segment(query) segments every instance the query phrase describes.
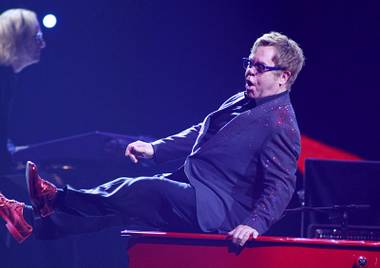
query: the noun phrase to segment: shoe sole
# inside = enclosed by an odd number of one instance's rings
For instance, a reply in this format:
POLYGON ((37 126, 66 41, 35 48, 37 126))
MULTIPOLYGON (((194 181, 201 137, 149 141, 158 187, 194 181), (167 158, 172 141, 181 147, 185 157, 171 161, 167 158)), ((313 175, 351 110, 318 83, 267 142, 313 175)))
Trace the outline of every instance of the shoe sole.
POLYGON ((29 197, 33 207, 35 207, 39 212, 38 206, 39 208, 38 204, 36 204, 33 200, 35 199, 34 195, 35 196, 33 192, 32 194, 32 188, 34 187, 31 187, 31 179, 29 175, 29 170, 33 168, 32 166, 35 166, 35 164, 29 161, 27 161, 25 173, 26 181, 29 197))
POLYGON ((26 236, 23 236, 14 225, 15 224, 12 224, 10 220, 7 216, 8 215, 2 214, 2 217, 6 223, 5 225, 9 232, 15 240, 19 243, 21 243, 27 239, 32 233, 32 228, 30 231, 26 236))
POLYGON ((5 225, 9 232, 12 236, 18 243, 22 243, 24 241, 30 236, 32 232, 30 232, 25 236, 21 235, 21 233, 19 233, 17 229, 14 225, 9 222, 7 222, 6 225, 5 225))

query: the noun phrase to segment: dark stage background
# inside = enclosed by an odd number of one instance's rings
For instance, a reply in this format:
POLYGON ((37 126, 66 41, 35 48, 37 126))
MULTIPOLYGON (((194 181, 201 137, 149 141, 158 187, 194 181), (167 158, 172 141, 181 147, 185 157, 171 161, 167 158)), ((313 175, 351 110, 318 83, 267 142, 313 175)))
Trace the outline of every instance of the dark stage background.
POLYGON ((16 144, 29 144, 95 130, 159 137, 173 133, 199 121, 210 111, 222 103, 227 97, 244 88, 243 71, 240 58, 248 55, 251 45, 259 35, 272 30, 283 32, 296 40, 303 48, 307 59, 305 67, 293 88, 292 95, 302 133, 313 138, 354 153, 366 159, 375 160, 380 158, 380 130, 378 117, 380 113, 379 65, 380 59, 378 48, 380 37, 377 1, 350 2, 346 1, 173 1, 132 0, 120 1, 101 0, 84 1, 39 1, 1 0, 2 9, 18 6, 33 9, 41 16, 49 12, 56 14, 58 18, 57 28, 44 30, 47 45, 40 63, 25 70, 20 78, 21 88, 16 97, 11 118, 11 137, 16 144))
POLYGON ((16 93, 11 116, 11 139, 17 145, 31 144, 97 130, 138 136, 161 137, 174 133, 200 121, 212 110, 218 107, 227 97, 244 88, 244 79, 241 58, 248 55, 254 40, 263 33, 274 30, 284 33, 297 41, 305 51, 306 65, 295 84, 291 94, 302 133, 322 142, 355 154, 367 160, 380 160, 380 130, 379 43, 380 39, 378 7, 377 1, 244 1, 222 1, 127 0, 37 1, 1 0, 0 9, 19 7, 35 10, 40 17, 51 12, 58 17, 58 25, 52 29, 43 29, 47 44, 39 64, 28 68, 20 75, 20 88, 16 93))

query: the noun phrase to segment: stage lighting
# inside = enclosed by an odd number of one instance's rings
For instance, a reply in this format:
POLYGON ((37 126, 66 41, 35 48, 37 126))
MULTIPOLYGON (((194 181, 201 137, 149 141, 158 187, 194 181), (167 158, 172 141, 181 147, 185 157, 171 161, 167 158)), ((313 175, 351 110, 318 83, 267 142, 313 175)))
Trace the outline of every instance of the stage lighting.
POLYGON ((43 19, 43 25, 47 28, 52 28, 56 25, 57 21, 56 17, 54 16, 56 15, 51 14, 47 14, 43 19))

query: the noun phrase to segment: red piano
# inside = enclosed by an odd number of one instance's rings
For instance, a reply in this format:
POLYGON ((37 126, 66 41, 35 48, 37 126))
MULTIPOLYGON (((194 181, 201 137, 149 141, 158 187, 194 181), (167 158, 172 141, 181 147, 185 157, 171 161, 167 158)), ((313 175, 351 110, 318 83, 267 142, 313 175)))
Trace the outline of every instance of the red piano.
POLYGON ((129 268, 152 268, 156 267, 175 268, 209 268, 213 267, 240 268, 278 268, 282 267, 303 268, 357 268, 364 267, 369 268, 380 267, 380 242, 340 240, 294 238, 261 236, 255 240, 249 240, 243 248, 234 246, 226 235, 164 232, 146 232, 126 230, 122 232, 122 236, 128 237, 129 268))

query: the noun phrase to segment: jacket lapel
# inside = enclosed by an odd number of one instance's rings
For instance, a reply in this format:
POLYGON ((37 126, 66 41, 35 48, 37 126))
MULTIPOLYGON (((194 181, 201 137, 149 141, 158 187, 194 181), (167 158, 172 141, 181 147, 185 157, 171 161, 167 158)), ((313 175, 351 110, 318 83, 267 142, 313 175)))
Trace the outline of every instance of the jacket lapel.
POLYGON ((242 127, 246 127, 251 122, 258 118, 264 114, 272 111, 280 106, 290 105, 290 101, 289 94, 287 94, 273 100, 257 106, 249 110, 242 113, 234 118, 220 129, 213 137, 206 141, 207 142, 202 143, 202 139, 207 132, 209 125, 211 117, 216 114, 226 109, 241 100, 242 98, 237 99, 237 100, 222 107, 218 110, 211 113, 206 117, 204 121, 198 137, 193 148, 191 155, 195 154, 198 151, 203 148, 209 143, 215 139, 220 133, 231 132, 236 131, 237 128, 242 127))
POLYGON ((242 95, 234 101, 232 101, 221 106, 218 110, 214 111, 207 115, 203 122, 202 126, 200 130, 200 134, 198 136, 194 146, 193 147, 192 154, 197 150, 201 144, 201 141, 203 137, 204 137, 208 130, 211 118, 218 113, 222 112, 223 111, 233 105, 245 98, 244 94, 240 94, 242 95))

